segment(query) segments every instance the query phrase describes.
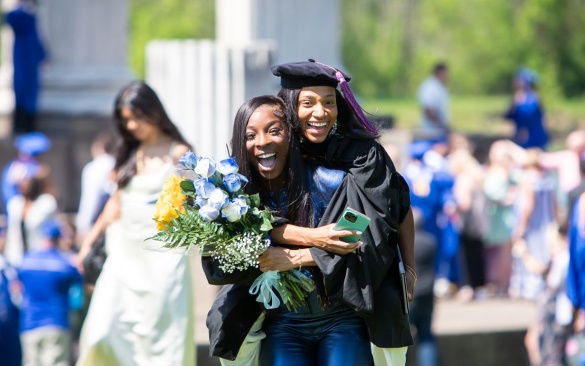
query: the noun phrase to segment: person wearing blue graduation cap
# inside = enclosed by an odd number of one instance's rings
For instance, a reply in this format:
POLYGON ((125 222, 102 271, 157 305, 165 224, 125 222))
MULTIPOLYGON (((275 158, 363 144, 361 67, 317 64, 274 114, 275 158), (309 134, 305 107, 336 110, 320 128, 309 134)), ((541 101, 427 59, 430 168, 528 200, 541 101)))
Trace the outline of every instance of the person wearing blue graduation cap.
POLYGON ((513 142, 524 148, 537 148, 544 150, 548 142, 548 134, 545 127, 545 119, 544 112, 540 98, 535 89, 538 81, 538 75, 532 70, 525 68, 521 68, 516 74, 514 78, 514 93, 511 105, 504 117, 514 122, 515 131, 513 138, 513 142))
POLYGON ((37 103, 40 86, 40 74, 39 67, 46 57, 45 50, 38 34, 35 14, 37 5, 37 0, 19 0, 17 8, 6 14, 5 19, 14 32, 13 63, 14 70, 13 85, 15 96, 15 109, 12 130, 13 135, 35 131, 35 122, 37 110, 37 103))
POLYGON ((71 349, 71 339, 69 317, 70 301, 69 294, 70 288, 82 282, 82 276, 67 256, 59 251, 58 244, 62 234, 61 223, 56 220, 48 220, 42 225, 40 243, 36 244, 38 249, 25 254, 22 262, 18 267, 18 278, 22 286, 23 300, 21 310, 21 322, 20 326, 24 365, 45 365, 66 366, 70 365, 71 349))
POLYGON ((16 137, 14 145, 18 152, 18 157, 7 164, 2 173, 1 184, 4 212, 6 212, 6 208, 10 200, 14 197, 19 194, 18 187, 19 183, 26 178, 29 178, 36 175, 39 171, 41 164, 38 159, 39 155, 49 150, 51 146, 51 142, 49 138, 40 132, 33 132, 16 137))

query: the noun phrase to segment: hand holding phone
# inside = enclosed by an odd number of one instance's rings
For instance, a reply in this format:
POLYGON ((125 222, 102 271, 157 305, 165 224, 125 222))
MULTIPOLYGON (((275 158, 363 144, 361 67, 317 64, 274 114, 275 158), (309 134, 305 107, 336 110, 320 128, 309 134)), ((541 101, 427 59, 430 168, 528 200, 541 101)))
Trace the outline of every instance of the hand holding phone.
MULTIPOLYGON (((371 219, 365 215, 353 209, 348 207, 344 211, 334 228, 334 230, 348 230, 357 231, 363 233, 367 228, 371 219)), ((360 240, 361 234, 359 235, 344 236, 339 238, 342 241, 350 243, 354 243, 360 240)))

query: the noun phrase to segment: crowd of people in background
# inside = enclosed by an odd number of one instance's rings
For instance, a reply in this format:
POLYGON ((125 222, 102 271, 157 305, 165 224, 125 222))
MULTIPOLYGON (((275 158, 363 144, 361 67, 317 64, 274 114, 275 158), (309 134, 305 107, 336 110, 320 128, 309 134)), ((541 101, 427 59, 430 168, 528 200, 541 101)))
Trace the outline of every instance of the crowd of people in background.
MULTIPOLYGON (((434 296, 426 300, 417 288, 415 302, 426 302, 422 307, 432 315, 432 298, 451 298, 463 302, 485 300, 491 298, 525 299, 538 304, 538 319, 526 334, 526 346, 532 365, 562 365, 565 359, 565 344, 570 335, 582 333, 582 329, 573 329, 574 316, 573 307, 564 291, 569 267, 569 251, 567 233, 576 199, 585 191, 582 184, 585 171, 585 131, 574 131, 567 137, 567 149, 549 154, 539 149, 525 149, 509 140, 501 140, 492 142, 486 162, 480 162, 475 158, 472 144, 462 136, 454 134, 436 139, 415 141, 408 146, 409 162, 402 169, 411 189, 412 205, 418 211, 417 242, 435 243, 435 247, 427 250, 435 253, 432 266, 416 265, 419 271, 426 267, 434 279, 432 289, 434 296), (571 170, 551 166, 552 156, 564 155, 565 160, 556 162, 572 166, 571 170), (581 180, 574 180, 567 186, 565 175, 569 172, 581 172, 581 180)), ((419 335, 421 344, 427 342, 427 350, 432 344, 428 325, 419 335)), ((424 261, 425 255, 417 253, 417 261, 424 261)), ((426 285, 425 293, 431 294, 431 288, 426 285)), ((582 310, 575 314, 582 317, 582 310)))
MULTIPOLYGON (((537 74, 523 68, 515 75, 513 100, 505 116, 514 122, 515 132, 511 139, 492 142, 486 157, 478 157, 472 142, 451 130, 449 113, 448 70, 446 64, 437 64, 432 75, 420 86, 418 97, 422 111, 421 136, 402 149, 408 159, 393 156, 394 161, 408 161, 398 168, 409 187, 416 232, 415 249, 418 280, 409 319, 416 334, 417 358, 420 365, 437 365, 439 357, 431 327, 436 299, 451 298, 459 302, 482 301, 492 298, 533 301, 538 308, 538 317, 526 333, 525 343, 531 365, 562 365, 580 357, 579 347, 572 347, 585 328, 580 277, 582 264, 578 262, 585 205, 585 131, 577 130, 567 135, 565 150, 546 152, 548 138, 544 122, 544 112, 535 89, 537 74)), ((165 176, 188 145, 169 119, 153 91, 144 83, 135 83, 122 91, 117 101, 115 118, 124 143, 114 158, 111 135, 98 135, 91 149, 92 159, 83 170, 81 203, 74 223, 59 210, 59 197, 50 184, 50 169, 38 158, 52 147, 49 139, 38 131, 17 136, 14 141, 19 156, 5 167, 2 174, 2 195, 7 223, 0 230, 0 357, 6 365, 34 364, 68 365, 79 357, 73 340, 79 336, 80 324, 70 322, 70 313, 82 309, 83 260, 100 234, 116 243, 124 260, 131 252, 120 243, 141 242, 145 236, 128 238, 127 227, 107 226, 121 217, 129 225, 134 225, 143 232, 151 222, 136 205, 153 203, 148 198, 157 193, 165 176), (145 93, 152 103, 142 103, 145 93), (84 242, 77 257, 78 244, 84 242)), ((149 319, 179 316, 174 334, 179 334, 172 356, 160 348, 160 360, 178 359, 175 364, 192 364, 194 355, 189 349, 191 299, 188 267, 177 257, 170 257, 168 279, 151 292, 146 291, 151 260, 160 267, 162 257, 135 246, 131 257, 140 259, 129 273, 129 262, 111 260, 94 297, 102 302, 91 309, 82 340, 81 360, 110 356, 135 361, 152 352, 150 333, 168 336, 169 324, 150 323, 149 319), (149 318, 121 321, 128 307, 156 303, 149 318), (128 346, 120 348, 118 339, 109 332, 111 323, 122 324, 128 346), (174 306, 182 305, 170 312, 166 302, 172 294, 174 306), (116 287, 119 295, 110 293, 116 287)), ((143 308, 131 311, 144 314, 143 308)))

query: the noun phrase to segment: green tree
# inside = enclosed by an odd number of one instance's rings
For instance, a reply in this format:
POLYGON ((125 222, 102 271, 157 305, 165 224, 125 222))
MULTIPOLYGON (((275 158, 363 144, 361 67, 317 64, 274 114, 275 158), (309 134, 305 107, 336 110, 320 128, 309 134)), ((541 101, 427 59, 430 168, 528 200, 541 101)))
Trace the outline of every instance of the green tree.
POLYGON ((213 38, 215 28, 214 1, 208 0, 131 0, 130 40, 130 65, 139 76, 144 76, 145 46, 151 39, 178 39, 213 38))

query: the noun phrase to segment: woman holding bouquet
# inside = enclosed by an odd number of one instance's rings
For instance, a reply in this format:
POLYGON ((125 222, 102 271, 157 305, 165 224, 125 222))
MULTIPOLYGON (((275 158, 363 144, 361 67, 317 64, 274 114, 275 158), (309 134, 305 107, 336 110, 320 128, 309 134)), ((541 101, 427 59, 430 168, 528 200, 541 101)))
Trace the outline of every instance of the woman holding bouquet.
MULTIPOLYGON (((400 281, 396 251, 399 246, 407 269, 408 299, 412 299, 416 279, 413 250, 414 232, 407 185, 396 171, 392 162, 380 144, 376 143, 377 132, 364 116, 347 86, 348 77, 334 68, 311 61, 286 64, 273 68, 273 73, 281 78, 282 91, 278 94, 285 100, 296 133, 301 138, 301 148, 310 164, 324 167, 342 169, 345 178, 329 174, 329 192, 336 191, 321 199, 327 207, 320 221, 321 226, 315 230, 289 224, 274 229, 272 235, 273 241, 301 246, 313 246, 313 248, 288 251, 282 248, 273 247, 260 257, 261 270, 286 270, 315 261, 323 277, 323 281, 315 280, 324 284, 324 302, 342 303, 363 317, 367 326, 375 362, 381 365, 405 365, 406 346, 412 344, 408 320, 401 303, 400 281), (347 205, 373 218, 362 238, 364 244, 356 252, 346 255, 332 254, 330 248, 344 243, 339 240, 340 233, 332 230, 333 224, 347 205), (336 88, 339 84, 344 92, 343 96, 336 88)), ((286 323, 298 324, 303 319, 295 319, 290 313, 271 317, 264 326, 267 336, 262 345, 262 364, 291 363, 291 355, 310 355, 315 350, 305 348, 306 338, 297 332, 303 329, 286 323)), ((254 349, 254 334, 250 334, 244 342, 247 349, 254 349)), ((219 342, 215 354, 230 350, 228 346, 219 342)), ((309 317, 318 315, 320 308, 312 308, 309 317)), ((247 364, 244 355, 238 354, 237 360, 247 364)), ((234 320, 227 314, 220 314, 225 321, 234 320)), ((233 359, 237 353, 232 351, 228 356, 233 359)), ((215 315, 213 307, 210 316, 215 315)))
MULTIPOLYGON (((319 167, 305 167, 300 152, 299 143, 284 113, 284 104, 278 97, 262 96, 247 101, 237 113, 233 129, 232 149, 241 173, 250 179, 245 188, 248 194, 259 193, 264 204, 292 223, 306 227, 314 227, 325 209, 322 197, 331 195, 332 191, 327 182, 327 178, 339 176, 339 172, 319 167)), ((259 270, 251 270, 226 274, 218 268, 217 262, 208 257, 203 257, 203 267, 211 284, 229 284, 221 289, 208 316, 207 324, 210 330, 210 346, 213 355, 221 357, 221 364, 258 365, 259 341, 265 336, 261 329, 263 318, 261 305, 249 293, 249 287, 260 274, 259 270)), ((319 365, 336 365, 345 363, 355 365, 372 365, 372 360, 366 326, 353 310, 339 302, 332 302, 322 310, 316 290, 308 295, 308 306, 301 307, 297 312, 287 310, 284 306, 268 313, 286 314, 296 321, 305 321, 305 332, 318 332, 318 341, 309 342, 314 351, 297 360, 279 360, 288 364, 319 365), (329 327, 327 331, 319 331, 325 323, 329 327), (316 311, 311 313, 310 308, 316 311)), ((317 269, 310 252, 283 248, 277 252, 290 260, 302 260, 303 268, 310 267, 317 269)), ((336 245, 330 245, 328 250, 341 254, 346 254, 355 250, 359 244, 340 242, 336 245)), ((354 235, 354 231, 336 231, 338 236, 354 235)), ((311 274, 318 278, 318 270, 311 270, 311 274)), ((286 270, 294 268, 290 265, 286 270)))
POLYGON ((188 258, 174 255, 162 256, 158 253, 143 249, 144 239, 156 233, 152 220, 155 201, 166 178, 173 172, 176 161, 190 148, 176 126, 171 122, 155 92, 147 85, 141 82, 134 82, 121 90, 115 102, 114 119, 123 141, 118 151, 115 168, 118 188, 82 245, 78 260, 81 264, 99 233, 105 232, 108 256, 95 286, 88 313, 82 328, 78 365, 191 365, 195 363, 193 333, 193 307, 188 258))

